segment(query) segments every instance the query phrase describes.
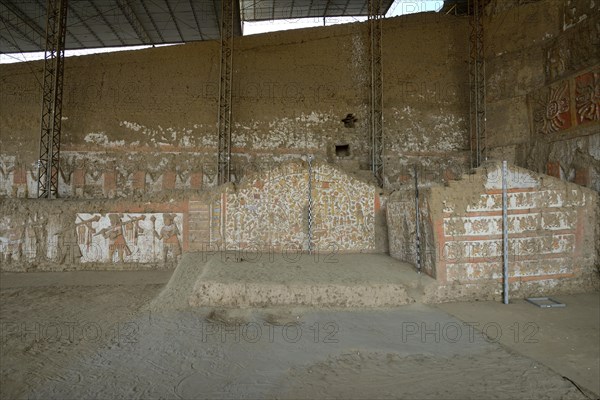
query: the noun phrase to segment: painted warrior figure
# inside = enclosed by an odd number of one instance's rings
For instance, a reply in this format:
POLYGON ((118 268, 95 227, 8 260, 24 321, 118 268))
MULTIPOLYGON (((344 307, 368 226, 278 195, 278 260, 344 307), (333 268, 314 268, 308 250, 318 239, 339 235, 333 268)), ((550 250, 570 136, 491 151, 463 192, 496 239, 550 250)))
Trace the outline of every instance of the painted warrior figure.
POLYGON ((138 246, 138 239, 140 235, 144 233, 144 229, 139 225, 140 220, 144 220, 146 216, 138 217, 140 218, 135 218, 129 215, 130 220, 126 223, 124 227, 128 243, 132 243, 134 246, 138 246))
POLYGON ((111 226, 100 231, 99 233, 109 241, 109 260, 113 261, 113 256, 117 251, 120 263, 124 261, 124 256, 130 256, 132 253, 125 240, 123 233, 123 224, 119 215, 117 214, 109 214, 108 216, 111 226))
POLYGON ((23 248, 25 240, 25 233, 26 229, 25 220, 17 219, 12 227, 9 228, 8 233, 8 241, 4 247, 4 253, 3 257, 5 262, 9 264, 16 259, 17 260, 22 260, 23 256, 23 248))
POLYGON ((91 218, 85 221, 81 216, 77 215, 81 222, 76 222, 75 226, 76 228, 78 244, 85 246, 87 251, 89 252, 92 244, 92 240, 93 236, 96 232, 96 228, 93 228, 93 223, 100 221, 100 215, 96 215, 91 218))
POLYGON ((47 217, 42 213, 38 214, 37 211, 32 219, 31 215, 29 218, 29 226, 31 227, 33 235, 35 239, 35 258, 38 260, 44 260, 47 256, 48 233, 46 229, 47 217))
POLYGON ((55 260, 60 264, 67 263, 79 263, 83 255, 78 242, 78 225, 72 225, 68 220, 64 219, 59 219, 59 224, 61 225, 61 229, 55 233, 56 237, 57 252, 55 260))
POLYGON ((158 239, 163 241, 163 263, 167 261, 168 254, 171 254, 174 258, 177 261, 182 252, 178 236, 179 235, 179 231, 174 221, 176 214, 164 213, 163 218, 164 225, 158 234, 154 229, 154 236, 158 239))

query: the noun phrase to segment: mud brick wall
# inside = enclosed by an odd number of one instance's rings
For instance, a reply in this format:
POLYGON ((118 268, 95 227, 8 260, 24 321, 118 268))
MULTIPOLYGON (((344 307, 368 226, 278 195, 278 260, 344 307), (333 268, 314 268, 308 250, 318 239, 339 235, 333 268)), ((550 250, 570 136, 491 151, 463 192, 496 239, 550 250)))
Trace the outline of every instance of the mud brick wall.
MULTIPOLYGON (((513 290, 525 290, 529 293, 552 290, 569 282, 587 281, 583 287, 593 286, 598 279, 598 193, 555 178, 534 173, 511 165, 508 180, 509 281, 513 290)), ((502 195, 501 166, 497 163, 491 163, 472 174, 443 187, 432 187, 424 192, 421 211, 424 271, 434 277, 442 284, 465 287, 483 285, 489 286, 499 293, 502 280, 502 195)), ((404 196, 392 195, 387 206, 391 256, 414 263, 415 258, 414 231, 414 206, 404 196)))
MULTIPOLYGON (((0 271, 88 269, 136 269, 173 267, 184 251, 201 251, 242 258, 252 252, 285 252, 291 257, 309 249, 308 223, 309 207, 309 171, 307 162, 294 161, 248 175, 240 185, 228 184, 212 191, 198 191, 188 197, 172 198, 156 198, 145 201, 117 200, 63 200, 5 199, 0 204, 0 271)), ((315 162, 312 166, 311 183, 312 251, 330 254, 341 252, 386 252, 385 227, 376 221, 384 214, 385 198, 376 187, 327 164, 315 162)))
MULTIPOLYGON (((205 189, 215 186, 216 166, 219 44, 213 41, 135 51, 67 58, 65 64, 65 94, 63 111, 60 186, 61 196, 67 198, 132 198, 205 189)), ((365 23, 349 24, 236 38, 234 56, 232 159, 235 181, 261 168, 266 162, 277 163, 311 154, 318 159, 367 178, 371 176, 368 125, 369 84, 368 29, 365 23), (342 121, 350 112, 357 120, 353 127, 346 127, 342 121), (349 146, 348 151, 335 152, 338 146, 349 146)), ((450 169, 460 174, 468 164, 467 139, 468 92, 465 65, 467 60, 468 20, 462 17, 425 13, 383 20, 384 113, 386 138, 386 181, 391 188, 405 185, 406 169, 416 164, 432 170, 431 180, 443 182, 443 170, 450 169)), ((41 62, 0 65, 0 197, 35 197, 37 174, 34 164, 38 156, 41 62)))
POLYGON ((544 0, 525 2, 493 0, 488 8, 484 25, 485 33, 487 96, 486 109, 489 158, 499 160, 505 159, 520 166, 542 173, 548 174, 600 191, 600 2, 584 0, 544 0))

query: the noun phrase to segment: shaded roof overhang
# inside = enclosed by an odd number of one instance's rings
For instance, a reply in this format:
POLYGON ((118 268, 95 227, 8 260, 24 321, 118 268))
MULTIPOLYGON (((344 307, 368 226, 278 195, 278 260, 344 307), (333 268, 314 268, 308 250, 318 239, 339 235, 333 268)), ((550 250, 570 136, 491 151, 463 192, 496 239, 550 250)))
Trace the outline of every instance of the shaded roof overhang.
MULTIPOLYGON (((219 39, 220 28, 221 0, 68 0, 66 49, 82 49, 126 46, 167 44, 219 39)), ((16 0, 0 0, 0 52, 5 53, 42 51, 45 46, 46 0, 30 0, 23 2, 16 0)), ((235 17, 235 35, 241 35, 241 22, 239 8, 234 9, 235 17)))
MULTIPOLYGON (((84 49, 125 46, 169 44, 218 39, 220 30, 221 0, 68 0, 66 49, 84 49)), ((239 36, 242 32, 241 21, 258 21, 284 19, 364 16, 368 15, 368 0, 236 0, 234 33, 239 36)), ((45 46, 46 0, 0 0, 0 53, 11 53, 43 51, 45 46)), ((385 15, 394 0, 382 0, 381 15, 385 15)))
MULTIPOLYGON (((243 21, 260 21, 305 18, 346 17, 368 16, 368 0, 240 0, 240 8, 243 21)), ((381 0, 381 6, 380 15, 385 15, 395 0, 381 0)))

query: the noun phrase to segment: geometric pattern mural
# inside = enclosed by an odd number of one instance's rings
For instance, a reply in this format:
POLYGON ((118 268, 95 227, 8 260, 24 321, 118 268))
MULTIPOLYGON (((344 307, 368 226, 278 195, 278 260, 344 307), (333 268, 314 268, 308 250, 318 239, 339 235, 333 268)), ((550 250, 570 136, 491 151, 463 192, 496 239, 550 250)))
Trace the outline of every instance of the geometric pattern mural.
POLYGON ((550 135, 576 127, 600 122, 600 67, 596 67, 591 70, 580 74, 568 79, 564 79, 550 85, 546 86, 531 94, 529 102, 531 107, 532 118, 535 134, 544 135, 550 135))
POLYGON ((575 110, 577 114, 576 124, 583 124, 595 121, 600 121, 600 69, 595 70, 578 76, 575 80, 576 87, 575 94, 575 110))

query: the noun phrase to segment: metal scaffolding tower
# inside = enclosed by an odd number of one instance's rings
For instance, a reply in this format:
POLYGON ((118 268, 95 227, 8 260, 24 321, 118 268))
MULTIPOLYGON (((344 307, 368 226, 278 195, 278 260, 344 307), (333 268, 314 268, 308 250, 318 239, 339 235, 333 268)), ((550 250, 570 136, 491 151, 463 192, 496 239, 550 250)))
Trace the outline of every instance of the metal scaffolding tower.
POLYGON ((369 0, 368 5, 368 19, 369 35, 370 57, 370 95, 369 132, 370 130, 372 161, 371 159, 372 172, 381 187, 383 184, 384 167, 383 148, 383 96, 382 67, 382 56, 381 47, 382 29, 381 0, 369 0))
POLYGON ((471 28, 470 38, 469 71, 470 95, 470 136, 471 158, 471 167, 475 168, 481 165, 481 163, 487 159, 485 93, 486 93, 484 41, 483 21, 484 9, 484 0, 470 0, 469 7, 470 15, 469 19, 471 28))
POLYGON ((58 198, 58 187, 62 105, 64 62, 64 54, 66 30, 67 8, 67 0, 47 0, 46 36, 43 91, 41 118, 41 126, 38 168, 38 198, 58 198))
POLYGON ((218 184, 223 184, 230 181, 231 167, 230 163, 231 157, 231 130, 232 102, 232 81, 233 67, 234 9, 233 0, 222 0, 221 27, 221 48, 220 81, 218 119, 218 184))

